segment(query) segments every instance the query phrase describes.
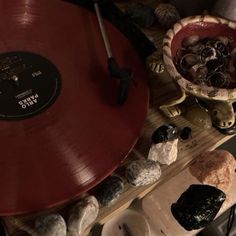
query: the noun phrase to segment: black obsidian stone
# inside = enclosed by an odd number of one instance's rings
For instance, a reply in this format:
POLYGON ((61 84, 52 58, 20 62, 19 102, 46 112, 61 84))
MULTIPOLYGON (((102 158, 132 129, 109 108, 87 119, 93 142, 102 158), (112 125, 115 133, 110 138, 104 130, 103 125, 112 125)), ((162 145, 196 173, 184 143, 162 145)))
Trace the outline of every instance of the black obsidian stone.
POLYGON ((171 124, 165 124, 156 129, 153 133, 151 138, 153 143, 155 144, 169 141, 173 141, 174 139, 178 138, 178 130, 176 126, 177 125, 171 124))
POLYGON ((110 176, 101 183, 97 188, 95 192, 95 196, 99 203, 102 207, 111 205, 114 202, 119 198, 121 194, 124 190, 124 185, 123 181, 120 177, 116 176, 110 176))
POLYGON ((192 133, 192 129, 189 127, 185 127, 181 130, 180 134, 180 138, 183 140, 186 140, 190 138, 192 133))
POLYGON ((225 193, 218 189, 212 186, 206 185, 191 185, 180 197, 177 202, 171 205, 171 211, 173 215, 178 222, 183 227, 188 231, 205 227, 214 219, 221 207, 226 197, 225 193))

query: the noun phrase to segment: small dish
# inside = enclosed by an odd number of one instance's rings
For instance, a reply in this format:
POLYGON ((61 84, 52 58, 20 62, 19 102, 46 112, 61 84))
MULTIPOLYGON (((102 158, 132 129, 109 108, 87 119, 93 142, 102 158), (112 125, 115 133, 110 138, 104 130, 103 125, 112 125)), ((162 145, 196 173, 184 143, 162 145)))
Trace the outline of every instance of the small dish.
POLYGON ((114 217, 104 225, 102 231, 101 236, 150 236, 150 230, 149 225, 145 217, 140 213, 134 210, 128 209, 126 209, 120 214, 114 217))

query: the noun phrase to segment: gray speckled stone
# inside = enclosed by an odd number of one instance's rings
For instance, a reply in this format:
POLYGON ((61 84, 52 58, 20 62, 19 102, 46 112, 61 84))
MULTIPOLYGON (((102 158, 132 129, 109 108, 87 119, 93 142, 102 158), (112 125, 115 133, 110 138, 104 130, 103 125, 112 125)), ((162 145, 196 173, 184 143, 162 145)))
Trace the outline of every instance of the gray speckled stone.
POLYGON ((51 215, 42 216, 37 218, 35 222, 35 229, 37 233, 37 236, 66 236, 66 224, 62 216, 58 214, 49 214, 51 215))
POLYGON ((96 197, 98 200, 100 205, 103 206, 108 206, 112 204, 119 198, 121 194, 124 190, 124 185, 123 181, 120 177, 116 176, 110 176, 101 183, 98 187, 96 193, 96 197))
POLYGON ((129 183, 135 186, 142 186, 147 185, 153 183, 159 179, 161 175, 161 170, 160 165, 156 162, 152 160, 137 160, 132 162, 127 166, 126 171, 126 178, 129 183))
POLYGON ((97 199, 93 196, 88 196, 81 200, 76 203, 75 206, 71 209, 68 221, 68 232, 67 236, 74 236, 81 235, 96 219, 98 215, 99 211, 99 205, 97 199))

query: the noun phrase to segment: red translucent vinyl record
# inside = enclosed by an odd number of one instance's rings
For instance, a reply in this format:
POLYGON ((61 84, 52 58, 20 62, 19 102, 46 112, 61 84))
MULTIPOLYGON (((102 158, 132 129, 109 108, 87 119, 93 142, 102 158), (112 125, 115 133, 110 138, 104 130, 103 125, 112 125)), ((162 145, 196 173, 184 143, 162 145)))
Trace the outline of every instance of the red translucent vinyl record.
POLYGON ((118 106, 116 102, 117 94, 117 79, 110 78, 107 68, 107 56, 97 20, 95 14, 75 5, 57 0, 0 0, 1 19, 0 24, 0 139, 1 146, 0 167, 0 215, 12 215, 32 212, 56 206, 73 199, 96 185, 115 170, 133 147, 139 136, 147 114, 148 102, 148 94, 147 77, 144 66, 130 42, 113 26, 109 23, 105 22, 114 57, 120 66, 130 68, 133 72, 137 87, 131 84, 127 102, 122 106, 118 106))

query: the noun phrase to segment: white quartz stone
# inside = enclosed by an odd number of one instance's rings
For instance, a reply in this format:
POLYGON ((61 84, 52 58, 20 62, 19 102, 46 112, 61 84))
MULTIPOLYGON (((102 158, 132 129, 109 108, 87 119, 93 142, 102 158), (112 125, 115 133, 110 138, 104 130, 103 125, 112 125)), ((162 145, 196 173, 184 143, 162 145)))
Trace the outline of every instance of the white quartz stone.
POLYGON ((149 151, 148 158, 150 160, 157 161, 162 164, 170 165, 172 163, 176 161, 178 152, 178 139, 175 139, 175 140, 162 143, 154 144, 151 147, 149 151))

